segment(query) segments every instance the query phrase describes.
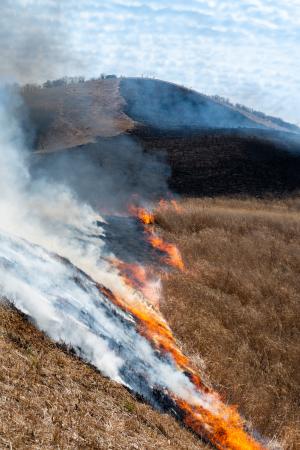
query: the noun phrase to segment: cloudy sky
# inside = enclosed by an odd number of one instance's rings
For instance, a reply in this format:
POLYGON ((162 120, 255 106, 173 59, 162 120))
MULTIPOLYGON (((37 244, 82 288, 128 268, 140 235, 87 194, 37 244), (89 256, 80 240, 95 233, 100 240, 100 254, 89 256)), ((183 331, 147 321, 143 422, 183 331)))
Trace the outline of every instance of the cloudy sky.
POLYGON ((217 94, 266 112, 300 124, 300 0, 66 0, 0 0, 0 55, 1 65, 0 76, 5 79, 14 79, 22 81, 38 81, 68 75, 96 76, 102 73, 115 73, 119 75, 146 75, 176 82, 208 94, 217 94))

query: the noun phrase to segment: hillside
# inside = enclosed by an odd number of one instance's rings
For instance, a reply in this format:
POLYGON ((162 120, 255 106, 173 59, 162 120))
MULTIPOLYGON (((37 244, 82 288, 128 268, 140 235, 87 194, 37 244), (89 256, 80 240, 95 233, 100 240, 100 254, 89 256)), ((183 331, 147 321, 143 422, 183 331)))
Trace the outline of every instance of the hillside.
POLYGON ((217 129, 211 130, 207 129, 197 133, 181 134, 165 133, 157 134, 151 130, 150 135, 140 130, 131 132, 139 135, 141 144, 145 150, 155 154, 166 154, 171 168, 170 187, 179 194, 196 196, 237 194, 261 196, 287 193, 300 190, 300 145, 298 139, 286 133, 275 134, 268 131, 238 130, 217 129))
POLYGON ((84 83, 75 83, 43 88, 23 89, 22 94, 25 104, 28 109, 31 123, 34 127, 35 133, 33 146, 38 150, 47 151, 54 151, 78 146, 93 142, 99 137, 108 137, 117 135, 132 127, 132 121, 122 112, 125 102, 119 94, 118 82, 114 80, 101 80, 97 81, 88 81, 84 83))
MULTIPOLYGON (((23 315, 3 299, 0 304, 0 448, 19 449, 192 449, 208 447, 207 441, 220 449, 268 449, 296 450, 299 442, 299 377, 298 373, 300 238, 300 141, 297 126, 158 80, 114 78, 25 88, 22 93, 27 114, 24 118, 32 148, 21 173, 18 157, 23 162, 22 147, 7 167, 8 198, 3 207, 12 210, 1 231, 1 290, 28 316, 23 315), (121 382, 126 388, 101 375, 97 369, 121 382), (72 349, 63 345, 62 341, 71 343, 72 349), (44 330, 51 340, 36 328, 44 330)), ((20 136, 8 133, 9 145, 20 136)))
POLYGON ((29 116, 35 130, 34 149, 43 154, 61 150, 72 165, 72 149, 85 155, 91 155, 95 163, 101 166, 108 156, 128 148, 128 139, 123 141, 121 137, 130 137, 134 146, 137 142, 147 152, 166 158, 171 170, 169 184, 173 191, 187 195, 208 195, 241 194, 251 195, 282 194, 300 190, 300 134, 296 134, 297 128, 282 121, 268 119, 242 110, 173 84, 152 79, 119 79, 98 80, 24 91, 24 99, 29 111, 29 116))
POLYGON ((132 396, 126 389, 106 378, 62 348, 55 345, 15 310, 4 304, 0 305, 0 391, 1 395, 0 422, 0 449, 29 450, 33 449, 53 450, 53 448, 114 450, 132 449, 149 450, 156 449, 193 450, 204 448, 199 439, 183 428, 169 416, 158 413, 132 396))
POLYGON ((165 130, 176 129, 185 129, 192 130, 204 128, 245 128, 300 132, 298 127, 285 122, 239 106, 235 106, 218 97, 211 97, 172 83, 159 80, 143 78, 125 78, 120 80, 120 92, 126 101, 125 110, 126 114, 138 122, 144 125, 165 130))
MULTIPOLYGON (((239 200, 227 198, 213 199, 188 199, 180 201, 178 209, 167 207, 159 208, 155 215, 156 225, 169 241, 176 243, 183 254, 186 270, 182 273, 175 272, 164 280, 164 299, 160 306, 186 353, 200 370, 205 372, 206 382, 214 386, 229 402, 238 404, 241 411, 258 432, 273 442, 280 441, 286 449, 296 449, 299 441, 298 429, 299 413, 299 381, 298 360, 299 318, 300 226, 299 197, 282 200, 239 200)), ((4 305, 0 309, 1 382, 0 438, 4 448, 47 448, 152 449, 184 449, 203 448, 203 444, 192 434, 178 424, 170 417, 156 412, 136 399, 120 386, 110 381, 63 349, 53 344, 30 324, 17 312, 4 305)))

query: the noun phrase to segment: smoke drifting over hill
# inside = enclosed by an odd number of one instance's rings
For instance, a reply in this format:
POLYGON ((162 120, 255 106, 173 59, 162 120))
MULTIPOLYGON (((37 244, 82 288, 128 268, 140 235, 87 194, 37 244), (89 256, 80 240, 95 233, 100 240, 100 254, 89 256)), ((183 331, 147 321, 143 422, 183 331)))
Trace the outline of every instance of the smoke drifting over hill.
MULTIPOLYGON (((114 339, 121 343, 122 325, 115 323, 116 308, 112 305, 101 313, 101 308, 97 311, 97 305, 107 301, 90 277, 123 294, 127 289, 116 270, 107 260, 109 254, 104 254, 104 234, 100 224, 103 220, 87 202, 82 202, 79 197, 89 198, 89 203, 95 202, 97 191, 100 201, 105 199, 107 208, 117 194, 118 189, 123 190, 121 197, 125 195, 126 176, 118 171, 110 182, 112 187, 119 177, 118 187, 108 191, 108 171, 105 178, 101 179, 102 172, 98 173, 98 182, 88 160, 81 156, 74 166, 78 171, 73 174, 83 178, 82 185, 70 177, 69 181, 76 186, 76 193, 68 186, 39 177, 33 180, 30 175, 28 165, 29 152, 24 145, 24 137, 15 113, 20 100, 13 92, 2 90, 0 115, 2 132, 0 145, 1 189, 2 194, 0 203, 1 219, 1 292, 14 302, 16 306, 31 317, 37 325, 57 341, 62 341, 78 350, 83 357, 112 378, 127 384, 119 369, 125 364, 131 366, 124 354, 122 359, 116 354, 109 343, 114 339), (74 267, 69 261, 84 270, 89 276, 74 267), (80 172, 80 167, 84 167, 85 175, 80 172), (55 255, 60 255, 68 259, 63 259, 55 255), (87 181, 88 185, 84 184, 85 176, 87 181), (92 310, 88 312, 90 303, 92 310)), ((141 150, 133 148, 133 155, 136 159, 137 169, 140 169, 141 150)), ((66 161, 60 160, 58 167, 67 174, 66 161)), ((125 320, 124 314, 120 312, 120 321, 125 320)), ((128 203, 132 191, 125 199, 128 203)), ((122 165, 122 171, 126 171, 126 165, 122 165)), ((144 346, 144 357, 147 345, 145 341, 144 346)), ((128 316, 129 327, 132 320, 128 316)), ((122 164, 125 162, 123 154, 122 164)), ((132 348, 128 341, 127 346, 132 348)))
POLYGON ((161 198, 168 195, 168 185, 167 181, 170 174, 170 170, 167 164, 164 152, 156 156, 145 153, 140 144, 125 134, 114 139, 113 143, 104 141, 69 151, 53 153, 48 155, 36 155, 31 166, 31 171, 34 177, 51 179, 53 183, 62 182, 68 185, 77 196, 81 200, 88 204, 111 212, 126 211, 130 203, 139 199, 147 203, 161 198))
MULTIPOLYGON (((88 199, 88 193, 92 185, 79 183, 74 191, 70 187, 76 185, 74 178, 68 178, 70 186, 39 176, 31 178, 28 163, 29 154, 24 143, 21 127, 14 113, 19 101, 13 92, 2 91, 0 115, 2 133, 0 145, 1 187, 3 194, 0 201, 1 220, 0 247, 0 286, 2 294, 51 337, 72 347, 76 353, 113 379, 125 385, 162 411, 168 411, 200 435, 210 440, 218 448, 238 449, 243 448, 259 450, 263 447, 244 431, 244 422, 235 409, 226 405, 216 393, 205 385, 178 347, 172 333, 157 307, 160 286, 157 270, 140 264, 128 264, 117 259, 107 241, 107 228, 110 222, 99 215, 100 206, 94 194, 88 199)), ((182 269, 183 264, 176 248, 166 243, 150 229, 145 229, 145 238, 166 263, 182 269)), ((141 149, 133 148, 133 157, 138 156, 136 165, 132 165, 128 154, 123 158, 121 168, 131 167, 133 176, 140 170, 142 154, 141 149)), ((137 205, 132 208, 144 224, 152 224, 152 218, 137 205)), ((103 182, 105 208, 117 193, 116 188, 109 194, 106 176, 103 182)), ((122 191, 130 178, 115 171, 121 182, 118 186, 122 191)), ((73 169, 85 164, 85 160, 80 157, 73 169)), ((128 249, 128 239, 120 237, 122 246, 128 249)), ((88 173, 89 180, 94 180, 97 173, 88 173)), ((153 160, 147 156, 145 160, 146 167, 153 160)), ((128 201, 132 193, 132 187, 127 192, 128 201)), ((153 167, 159 172, 160 165, 155 163, 153 167)), ((95 187, 101 191, 101 181, 95 187)), ((132 184, 136 189, 140 182, 132 184)), ((67 171, 67 167, 62 165, 62 170, 67 171)), ((121 206, 114 202, 114 207, 121 206)))

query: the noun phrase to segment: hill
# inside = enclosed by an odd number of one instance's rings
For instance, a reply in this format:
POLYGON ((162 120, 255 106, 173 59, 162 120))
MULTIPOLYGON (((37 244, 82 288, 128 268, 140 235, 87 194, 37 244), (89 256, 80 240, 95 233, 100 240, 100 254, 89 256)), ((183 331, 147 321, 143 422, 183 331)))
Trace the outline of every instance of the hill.
MULTIPOLYGON (((59 150, 65 152, 74 149, 86 155, 91 154, 96 164, 101 165, 107 154, 129 146, 121 137, 128 136, 148 153, 165 157, 171 169, 169 184, 174 191, 188 195, 248 194, 252 195, 281 194, 300 190, 300 136, 298 128, 279 120, 248 112, 173 84, 153 79, 119 79, 97 80, 45 88, 27 89, 24 93, 24 101, 28 108, 31 121, 35 128, 34 148, 43 154, 59 150)), ((72 163, 72 154, 66 158, 72 163)))
MULTIPOLYGON (((299 441, 298 427, 299 415, 298 349, 299 325, 300 220, 299 209, 300 165, 299 137, 296 128, 282 121, 257 114, 169 83, 142 79, 108 79, 23 89, 23 98, 29 114, 29 122, 35 129, 30 166, 32 177, 42 175, 42 180, 66 181, 77 195, 108 216, 104 224, 109 250, 122 249, 128 258, 137 250, 143 262, 144 234, 141 248, 132 222, 141 233, 147 233, 140 222, 123 214, 129 199, 158 200, 168 192, 165 182, 168 174, 168 187, 184 195, 177 203, 160 202, 150 219, 159 236, 177 245, 183 256, 185 270, 163 275, 163 296, 160 307, 179 342, 179 346, 203 376, 205 385, 221 393, 226 402, 237 404, 240 412, 246 418, 247 430, 267 439, 271 448, 278 448, 278 441, 287 449, 296 449, 299 441), (111 209, 118 214, 110 216, 111 209)), ((72 350, 53 343, 35 328, 26 317, 4 302, 0 304, 0 355, 1 369, 0 448, 23 448, 176 449, 205 448, 205 444, 172 417, 156 412, 124 388, 102 376, 96 369, 76 358, 72 350)), ((48 220, 56 219, 55 213, 50 204, 48 220)))
POLYGON ((138 78, 125 78, 120 80, 120 92, 126 102, 125 111, 131 118, 144 125, 165 130, 180 129, 194 130, 205 128, 241 128, 264 129, 283 131, 300 132, 298 127, 278 119, 253 111, 240 105, 235 105, 217 96, 211 97, 172 83, 154 79, 138 78))

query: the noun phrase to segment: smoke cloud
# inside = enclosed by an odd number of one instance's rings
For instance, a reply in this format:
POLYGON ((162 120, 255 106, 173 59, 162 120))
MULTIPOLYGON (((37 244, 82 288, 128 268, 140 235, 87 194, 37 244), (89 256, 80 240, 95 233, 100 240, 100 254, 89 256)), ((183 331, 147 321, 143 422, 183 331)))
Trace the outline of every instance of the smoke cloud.
POLYGON ((116 137, 112 140, 103 140, 90 145, 85 145, 84 149, 76 149, 42 155, 36 155, 31 165, 31 173, 34 178, 46 178, 53 184, 59 183, 67 184, 80 200, 96 208, 112 212, 124 212, 138 193, 140 200, 150 203, 167 195, 168 191, 167 182, 170 170, 166 162, 163 152, 156 156, 145 153, 140 145, 127 135, 116 137))
POLYGON ((3 194, 0 200, 1 223, 0 242, 0 293, 11 301, 53 339, 71 346, 82 358, 91 363, 106 375, 122 383, 146 398, 156 407, 161 408, 163 404, 153 396, 153 387, 171 392, 187 401, 215 411, 214 395, 199 393, 186 375, 178 370, 169 354, 161 355, 156 352, 146 338, 140 335, 131 316, 116 306, 100 291, 97 282, 132 303, 142 301, 138 293, 128 287, 109 261, 112 256, 105 252, 105 234, 99 223, 105 223, 105 219, 98 215, 89 203, 84 203, 69 186, 43 178, 31 179, 28 167, 30 154, 24 145, 24 138, 17 119, 17 112, 21 106, 20 100, 16 93, 2 89, 0 99, 0 126, 1 130, 0 137, 0 187, 3 194))

